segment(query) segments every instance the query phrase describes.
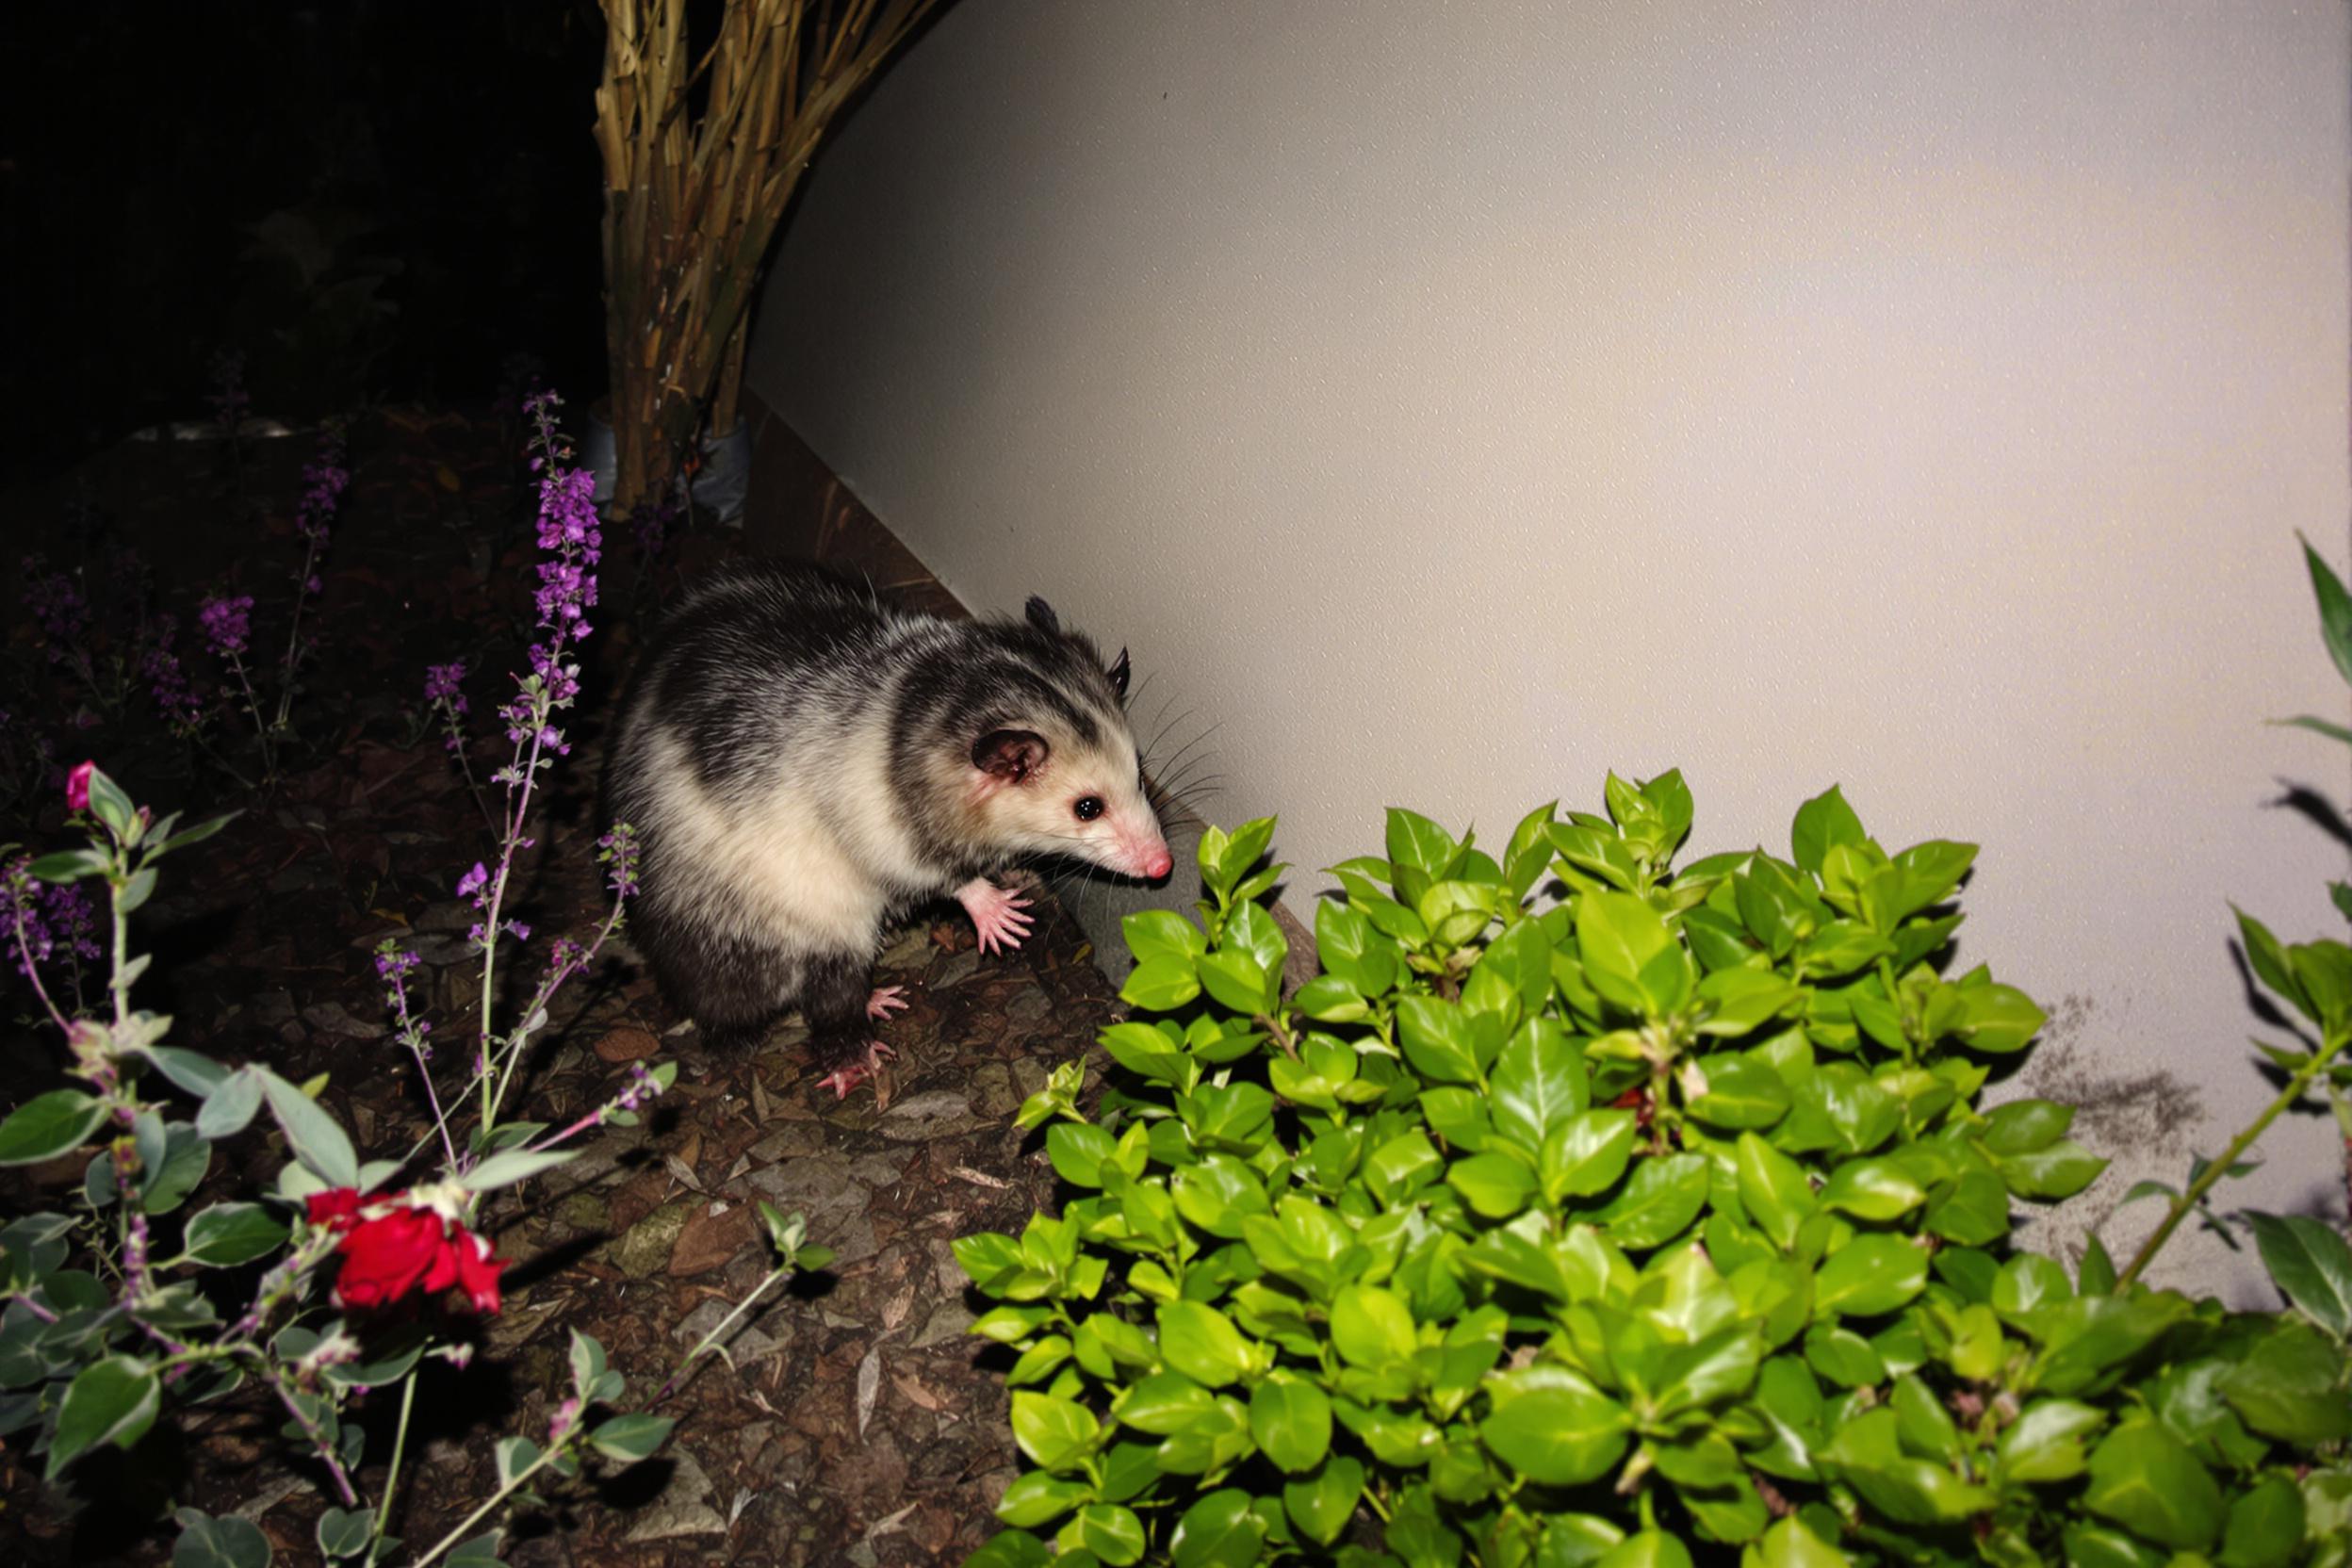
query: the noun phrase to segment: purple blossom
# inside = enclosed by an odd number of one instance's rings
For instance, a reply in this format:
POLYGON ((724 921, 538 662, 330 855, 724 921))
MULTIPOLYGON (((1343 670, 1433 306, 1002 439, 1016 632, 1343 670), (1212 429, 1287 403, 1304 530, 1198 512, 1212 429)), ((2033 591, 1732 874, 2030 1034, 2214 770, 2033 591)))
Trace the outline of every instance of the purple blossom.
POLYGON ((199 608, 200 625, 207 645, 215 655, 224 660, 233 660, 247 648, 250 637, 250 618, 254 600, 251 595, 232 596, 214 596, 204 599, 199 608))
POLYGON ((490 881, 490 874, 485 865, 478 861, 457 883, 455 890, 458 896, 471 899, 477 907, 482 907, 484 901, 482 890, 490 881))
POLYGON ((80 641, 89 629, 90 616, 89 603, 67 573, 47 571, 41 557, 27 555, 21 564, 27 584, 23 600, 41 628, 50 663, 60 663, 78 653, 80 641))
POLYGON ((0 894, 7 902, 5 937, 12 970, 27 978, 34 978, 33 966, 70 972, 77 981, 81 964, 96 962, 103 955, 97 939, 97 917, 91 902, 77 885, 38 883, 26 874, 32 857, 21 856, 9 862, 0 879, 0 894), (17 927, 22 924, 23 945, 17 943, 17 927))
MULTIPOLYGON (((317 549, 323 549, 328 540, 329 531, 351 476, 345 465, 345 446, 341 431, 331 425, 323 429, 316 455, 302 469, 303 492, 298 503, 296 517, 298 532, 317 549)), ((318 592, 315 581, 309 591, 318 592)))
POLYGON ((600 858, 608 866, 608 885, 618 898, 625 899, 634 895, 638 887, 638 867, 641 851, 633 827, 627 824, 616 824, 610 832, 598 840, 600 858))
POLYGON ((170 727, 184 735, 193 730, 203 722, 207 705, 193 690, 182 662, 172 649, 177 628, 175 618, 166 614, 157 618, 155 644, 141 657, 140 675, 147 683, 153 702, 170 727))
POLYGON ((460 715, 467 710, 466 701, 460 688, 467 671, 462 660, 444 664, 429 665, 426 671, 424 695, 428 703, 449 702, 460 715))

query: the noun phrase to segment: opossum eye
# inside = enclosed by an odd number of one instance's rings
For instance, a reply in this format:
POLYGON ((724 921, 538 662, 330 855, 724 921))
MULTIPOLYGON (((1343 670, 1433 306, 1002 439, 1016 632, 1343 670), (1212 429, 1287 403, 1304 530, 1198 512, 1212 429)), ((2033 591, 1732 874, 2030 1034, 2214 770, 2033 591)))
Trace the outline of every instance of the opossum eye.
POLYGON ((1079 798, 1073 805, 1073 813, 1081 822, 1090 822, 1100 817, 1104 809, 1104 802, 1098 796, 1088 795, 1079 798))
POLYGON ((1131 673, 1128 650, 1122 647, 1117 660, 1107 673, 1117 694, 1122 699, 1127 695, 1131 673))

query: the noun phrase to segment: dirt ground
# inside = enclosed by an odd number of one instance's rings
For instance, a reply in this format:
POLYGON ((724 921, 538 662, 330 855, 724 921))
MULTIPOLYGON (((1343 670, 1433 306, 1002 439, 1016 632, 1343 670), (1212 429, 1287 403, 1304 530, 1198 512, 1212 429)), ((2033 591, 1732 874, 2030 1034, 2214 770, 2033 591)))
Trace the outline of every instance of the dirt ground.
MULTIPOLYGON (((516 1266, 470 1369, 437 1368, 421 1390, 396 1534, 433 1542, 495 1488, 494 1440, 542 1431, 562 1388, 567 1329, 600 1338, 642 1409, 688 1348, 763 1276, 768 1259, 753 1200, 806 1215, 809 1238, 836 1250, 829 1268, 774 1294, 732 1343, 733 1367, 712 1360, 659 1411, 679 1424, 655 1459, 512 1517, 512 1563, 907 1564, 955 1560, 993 1533, 989 1507, 1016 1471, 998 1353, 964 1333, 975 1307, 949 1249, 957 1234, 1019 1227, 1054 1191, 1037 1139, 1013 1130, 1011 1113, 1054 1065, 1085 1053, 1117 1004, 1078 928, 1042 894, 1044 919, 1018 953, 983 956, 962 912, 943 904, 893 936, 876 983, 905 985, 913 1006, 880 1031, 898 1052, 885 1103, 867 1088, 840 1102, 817 1085, 793 1022, 752 1054, 713 1054, 673 1019, 624 946, 560 998, 527 1086, 527 1119, 554 1121, 603 1102, 638 1061, 676 1060, 679 1080, 644 1127, 610 1132, 571 1165, 489 1203, 483 1225, 516 1266)), ((331 1082, 323 1095, 368 1157, 404 1151, 428 1122, 413 1066, 391 1040, 369 952, 387 934, 414 945, 438 1040, 466 1038, 475 993, 456 879, 491 846, 482 816, 438 741, 413 722, 425 664, 466 658, 478 777, 498 765, 506 745, 490 718, 530 629, 532 545, 512 431, 493 418, 392 409, 354 429, 353 477, 325 570, 319 656, 294 713, 304 746, 275 791, 247 791, 169 739, 136 700, 121 721, 74 708, 11 596, 5 702, 20 723, 45 726, 62 763, 95 756, 141 802, 243 813, 224 835, 166 862, 163 889, 137 920, 135 947, 158 955, 139 1000, 175 1018, 172 1042, 331 1082)), ((289 518, 306 437, 254 452, 238 506, 218 446, 131 444, 56 492, 7 502, 0 530, 69 567, 116 540, 138 548, 186 627, 198 594, 223 586, 256 596, 256 646, 270 648, 301 552, 289 518)), ((44 1494, 20 1446, 0 1442, 0 1560, 165 1561, 172 1505, 245 1514, 273 1540, 280 1562, 312 1561, 320 1478, 275 1438, 276 1414, 234 1397, 44 1494)), ((595 784, 603 718, 645 620, 674 582, 741 548, 732 534, 690 528, 651 559, 611 527, 585 689, 528 864, 531 959, 508 972, 528 985, 556 935, 587 936, 603 907, 593 857, 595 784)), ((0 994, 0 1104, 58 1082, 55 1031, 26 1024, 22 987, 0 994)), ((202 1202, 282 1164, 283 1149, 260 1126, 221 1148, 202 1202)), ((0 1184, 0 1215, 57 1201, 79 1179, 63 1162, 0 1184)), ((62 808, 45 790, 0 837, 55 845, 62 808)), ((378 1394, 364 1480, 380 1486, 395 1411, 378 1394)))

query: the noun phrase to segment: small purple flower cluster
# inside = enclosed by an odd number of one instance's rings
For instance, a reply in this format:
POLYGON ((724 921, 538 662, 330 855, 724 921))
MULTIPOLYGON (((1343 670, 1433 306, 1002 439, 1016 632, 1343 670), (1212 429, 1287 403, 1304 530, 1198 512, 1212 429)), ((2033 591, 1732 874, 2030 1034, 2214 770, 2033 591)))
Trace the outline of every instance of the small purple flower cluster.
POLYGON ((23 599, 41 626, 49 662, 55 664, 81 655, 81 643, 90 625, 90 604, 66 572, 48 572, 41 556, 27 555, 21 564, 27 583, 23 599))
POLYGON ((616 824, 610 832, 598 840, 599 858, 608 867, 608 885, 617 898, 625 900, 638 891, 638 868, 642 849, 637 841, 633 827, 627 824, 616 824))
POLYGON ((414 952, 398 949, 389 940, 377 949, 375 967, 380 978, 386 985, 385 999, 395 1017, 398 1034, 409 1044, 420 1062, 430 1060, 431 1053, 423 1038, 433 1030, 430 1021, 413 1018, 407 992, 407 979, 418 967, 419 959, 414 952))
POLYGON ((76 884, 36 883, 26 873, 32 858, 20 855, 0 874, 0 893, 8 902, 8 943, 12 968, 26 979, 34 979, 33 966, 70 966, 77 973, 82 963, 95 963, 103 955, 96 939, 96 915, 90 899, 76 884))
MULTIPOLYGON (((464 761, 465 737, 461 720, 470 708, 461 688, 467 671, 463 660, 427 666, 423 693, 429 710, 439 713, 443 723, 445 749, 464 761)), ((467 777, 470 786, 472 777, 468 768, 467 777)))
POLYGON ((662 1092, 662 1083, 652 1076, 642 1061, 631 1063, 631 1082, 616 1099, 616 1109, 634 1112, 646 1101, 659 1097, 662 1092))
MULTIPOLYGON (((532 678, 500 711, 511 742, 566 756, 570 749, 562 730, 548 722, 552 710, 569 706, 579 694, 579 663, 564 657, 566 642, 583 641, 593 629, 584 613, 597 604, 597 582, 593 569, 601 559, 601 531, 593 498, 594 472, 567 466, 573 451, 555 425, 561 399, 550 390, 528 399, 524 409, 536 426, 531 468, 541 476, 538 542, 553 558, 537 567, 541 584, 535 595, 540 625, 552 635, 529 649, 532 678)), ((510 769, 505 779, 511 785, 519 779, 521 769, 510 769)))
MULTIPOLYGON (((487 912, 493 874, 484 863, 478 861, 456 884, 455 891, 459 897, 468 899, 478 910, 487 912)), ((500 922, 500 930, 519 941, 528 941, 531 928, 519 921, 507 919, 500 922)), ((478 922, 468 931, 468 940, 478 948, 485 946, 484 923, 478 922)), ((517 846, 528 846, 531 840, 516 840, 517 846)))
MULTIPOLYGON (((331 424, 322 431, 315 458, 302 470, 303 492, 297 505, 296 521, 298 532, 312 546, 312 562, 326 546, 331 526, 351 476, 345 465, 345 445, 342 431, 331 424)), ((303 584, 304 593, 319 593, 320 581, 312 574, 303 584)))
POLYGON ((140 673, 157 710, 173 733, 185 736, 194 733, 206 717, 208 703, 197 694, 179 658, 172 650, 177 629, 176 618, 167 614, 156 617, 154 633, 155 642, 141 657, 140 673))
POLYGON ((212 596, 202 601, 199 610, 200 625, 207 645, 215 656, 226 661, 235 661, 249 645, 251 614, 254 602, 251 595, 231 596, 212 596))
POLYGON ((467 711, 467 702, 461 690, 466 672, 464 661, 454 661, 448 663, 427 666, 423 695, 429 704, 448 703, 459 715, 467 711))

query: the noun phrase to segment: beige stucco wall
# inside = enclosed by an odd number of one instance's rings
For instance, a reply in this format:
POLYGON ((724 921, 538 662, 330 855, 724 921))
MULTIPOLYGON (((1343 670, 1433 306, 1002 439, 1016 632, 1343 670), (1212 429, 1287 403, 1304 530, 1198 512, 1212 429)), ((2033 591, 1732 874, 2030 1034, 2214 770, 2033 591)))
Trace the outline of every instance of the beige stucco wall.
MULTIPOLYGON (((1597 808, 1602 773, 1684 768, 1701 803, 1696 849, 1785 844, 1789 810, 1836 780, 1890 848, 1934 835, 1983 842, 1961 956, 2032 989, 2058 1017, 2043 1069, 2063 1089, 2115 1101, 2082 1132, 2122 1158, 2059 1228, 2099 1217, 2138 1174, 2171 1177, 2260 1101, 2226 898, 2299 937, 2341 930, 2322 889, 2344 853, 2278 798, 2289 780, 2345 798, 2344 754, 2262 716, 2348 706, 2316 639, 2294 531, 2342 556, 2347 536, 2347 11, 2341 2, 1429 4, 1424 0, 962 0, 882 85, 812 177, 762 304, 752 381, 968 604, 1010 608, 1033 591, 1135 655, 1184 741, 1214 722, 1224 822, 1280 810, 1283 857, 1310 869, 1376 846, 1386 803, 1497 832, 1544 798, 1597 808)), ((2231 1202, 2342 1207, 2326 1129, 2311 1119, 2267 1141, 2268 1169, 2231 1202)), ((2192 1239, 2173 1261, 2217 1279, 2227 1258, 2192 1239)), ((2154 1218, 2142 1207, 2107 1226, 2118 1245, 2154 1218)))

